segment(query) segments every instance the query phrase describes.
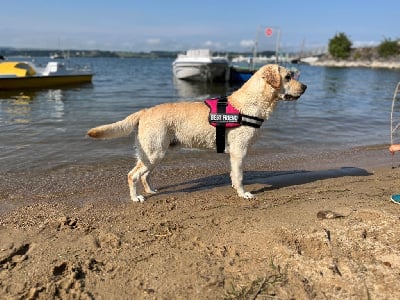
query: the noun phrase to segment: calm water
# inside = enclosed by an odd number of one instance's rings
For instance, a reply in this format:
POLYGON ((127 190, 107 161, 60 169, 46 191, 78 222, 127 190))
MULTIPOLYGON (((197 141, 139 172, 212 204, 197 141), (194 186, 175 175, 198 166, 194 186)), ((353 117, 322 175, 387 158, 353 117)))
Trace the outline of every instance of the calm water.
MULTIPOLYGON (((20 97, 18 92, 0 93, 0 171, 32 169, 43 169, 59 167, 82 163, 86 164, 133 155, 132 137, 109 141, 95 141, 85 137, 88 128, 120 120, 134 111, 163 102, 204 100, 208 97, 229 94, 238 87, 227 84, 186 83, 174 80, 171 68, 172 59, 97 59, 73 59, 73 63, 90 65, 95 73, 93 84, 65 89, 42 90, 23 94, 27 97, 20 97)), ((380 69, 376 70, 360 68, 330 68, 301 66, 301 81, 308 85, 306 93, 296 102, 280 102, 271 117, 262 127, 263 133, 255 148, 260 151, 275 153, 307 153, 388 143, 390 142, 390 115, 391 103, 395 87, 400 78, 400 71, 380 69)))

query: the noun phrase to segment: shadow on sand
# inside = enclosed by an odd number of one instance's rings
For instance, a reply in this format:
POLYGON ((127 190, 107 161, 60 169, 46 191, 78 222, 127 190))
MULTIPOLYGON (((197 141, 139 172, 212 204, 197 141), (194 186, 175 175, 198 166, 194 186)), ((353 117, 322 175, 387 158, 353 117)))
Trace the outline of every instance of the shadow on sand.
MULTIPOLYGON (((255 184, 261 184, 266 186, 256 191, 251 192, 255 194, 261 193, 267 191, 295 185, 305 184, 320 180, 350 176, 368 176, 373 175, 364 169, 353 167, 340 167, 342 168, 313 171, 302 170, 280 171, 250 171, 244 173, 244 185, 255 184)), ((231 184, 229 174, 223 174, 204 177, 176 184, 162 187, 159 190, 159 194, 168 194, 174 192, 190 192, 208 189, 219 186, 228 186, 231 184)))

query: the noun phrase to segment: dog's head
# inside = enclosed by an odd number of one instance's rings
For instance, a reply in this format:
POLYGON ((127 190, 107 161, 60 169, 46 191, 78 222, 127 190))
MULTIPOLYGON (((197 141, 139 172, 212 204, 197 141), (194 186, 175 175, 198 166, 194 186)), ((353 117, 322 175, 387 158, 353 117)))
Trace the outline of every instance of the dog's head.
POLYGON ((255 75, 259 76, 264 80, 267 85, 272 87, 276 92, 278 99, 287 101, 296 100, 305 92, 307 86, 298 81, 293 77, 293 73, 288 69, 275 64, 270 64, 262 67, 255 75))
POLYGON ((278 100, 297 100, 305 91, 307 86, 293 78, 292 72, 285 68, 275 64, 270 64, 262 67, 238 90, 233 93, 229 98, 229 100, 236 109, 247 114, 259 117, 263 119, 267 119, 278 100))

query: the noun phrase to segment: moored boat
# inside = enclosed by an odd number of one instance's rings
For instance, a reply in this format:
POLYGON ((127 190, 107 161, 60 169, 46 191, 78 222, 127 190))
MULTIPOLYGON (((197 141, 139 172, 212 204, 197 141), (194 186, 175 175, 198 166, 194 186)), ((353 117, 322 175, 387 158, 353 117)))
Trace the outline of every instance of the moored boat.
MULTIPOLYGON (((235 65, 235 64, 231 66, 230 73, 230 82, 238 83, 242 83, 247 81, 261 66, 257 66, 253 64, 248 66, 244 65, 235 65)), ((299 79, 300 75, 300 70, 293 66, 287 65, 282 65, 291 71, 293 77, 297 80, 299 79)))
POLYGON ((50 58, 53 59, 63 59, 65 58, 64 54, 60 53, 52 53, 54 54, 50 54, 50 58))
POLYGON ((236 65, 232 65, 230 71, 230 81, 233 82, 246 82, 257 70, 257 68, 241 66, 236 65))
POLYGON ((207 49, 193 49, 188 51, 184 54, 179 54, 178 56, 172 64, 174 76, 179 79, 198 81, 225 81, 229 79, 229 70, 230 70, 228 57, 222 56, 213 56, 211 50, 207 49))
POLYGON ((63 63, 54 61, 48 62, 44 68, 36 66, 32 62, 9 61, 0 62, 0 90, 26 89, 31 88, 44 88, 57 87, 76 84, 87 83, 92 81, 93 74, 90 69, 86 68, 81 69, 69 68, 63 63))

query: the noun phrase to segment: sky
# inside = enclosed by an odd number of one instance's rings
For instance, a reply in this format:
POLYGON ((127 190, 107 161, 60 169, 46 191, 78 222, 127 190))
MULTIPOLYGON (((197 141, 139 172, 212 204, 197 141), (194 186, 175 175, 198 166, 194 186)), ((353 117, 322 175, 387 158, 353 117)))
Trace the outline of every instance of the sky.
POLYGON ((26 0, 8 1, 2 0, 1 4, 0 35, 0 47, 51 49, 65 50, 70 49, 123 51, 182 51, 192 48, 208 48, 214 51, 251 51, 257 39, 259 51, 268 50, 275 50, 278 40, 281 51, 317 50, 326 47, 335 34, 343 32, 352 42, 354 47, 376 45, 387 39, 395 40, 400 38, 400 0, 394 0, 284 0, 280 1, 252 0, 202 0, 198 1, 164 0, 67 0, 26 0), (272 28, 272 35, 268 38, 265 33, 266 28, 272 28))

